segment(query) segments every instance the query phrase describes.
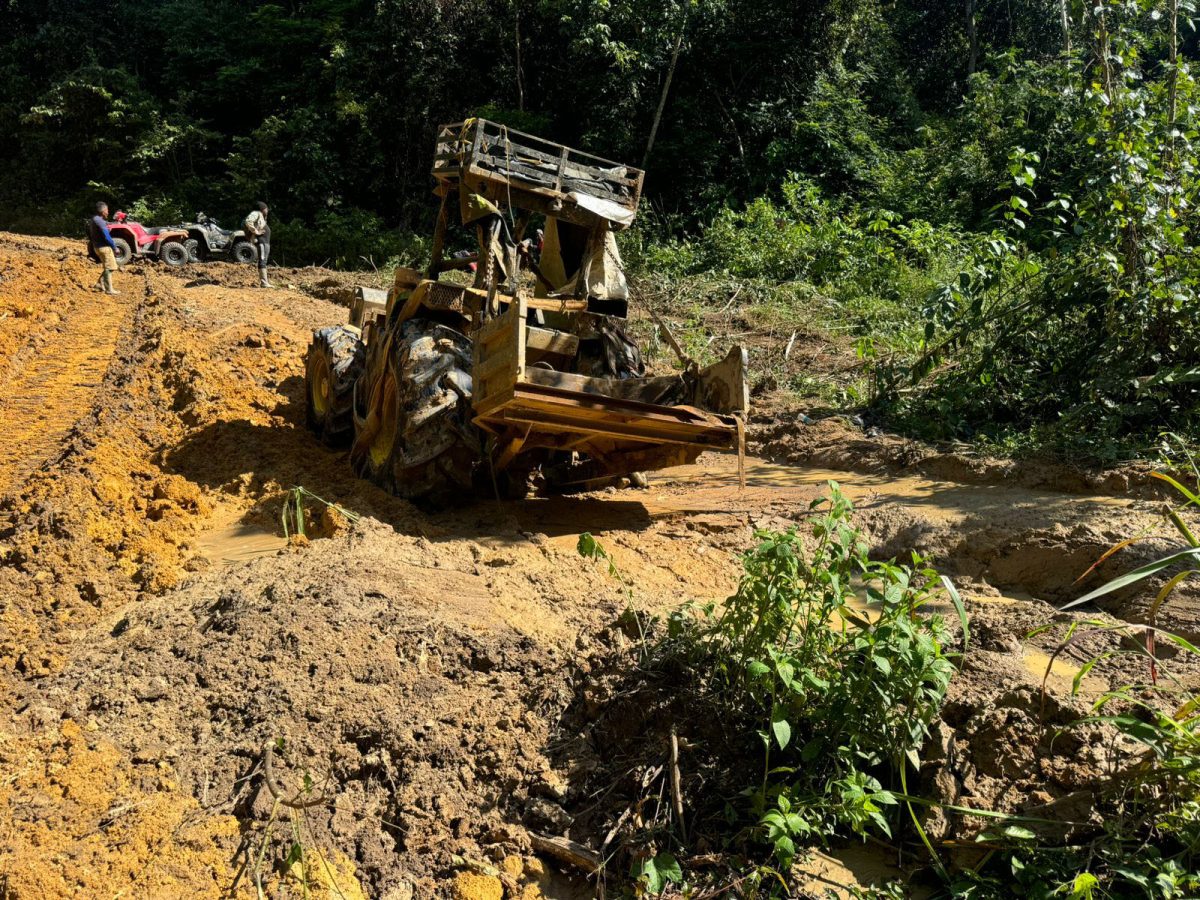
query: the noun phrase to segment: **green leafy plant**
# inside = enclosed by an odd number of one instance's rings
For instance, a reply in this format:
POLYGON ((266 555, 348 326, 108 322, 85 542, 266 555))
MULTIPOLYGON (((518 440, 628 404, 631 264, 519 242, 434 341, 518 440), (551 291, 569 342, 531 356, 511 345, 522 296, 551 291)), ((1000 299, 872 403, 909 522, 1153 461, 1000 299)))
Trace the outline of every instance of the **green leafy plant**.
POLYGON ((639 889, 650 895, 660 895, 670 884, 682 884, 684 879, 680 864, 674 855, 664 852, 650 858, 641 859, 634 862, 630 873, 639 889))
MULTIPOLYGON (((944 588, 936 573, 914 554, 911 566, 870 560, 863 535, 851 523, 852 504, 832 482, 828 498, 814 502, 810 531, 759 532, 757 546, 743 557, 744 573, 737 591, 720 609, 708 605, 696 619, 682 612, 671 618, 673 638, 702 660, 711 673, 707 687, 733 715, 741 716, 758 731, 763 753, 761 778, 744 792, 758 835, 767 842, 780 864, 787 867, 802 845, 827 842, 835 833, 892 833, 898 798, 885 783, 899 781, 906 765, 915 767, 930 724, 938 714, 954 669, 944 646, 949 638, 942 616, 923 609, 944 588)), ((951 589, 949 596, 959 612, 965 636, 966 616, 959 598, 951 589)))
POLYGON ((896 407, 910 413, 909 422, 923 421, 927 435, 945 438, 980 433, 998 441, 1017 439, 1101 459, 1148 453, 1164 420, 1192 432, 1200 414, 1197 330, 1192 325, 1200 282, 1192 201, 1197 189, 1197 84, 1191 65, 1178 53, 1179 36, 1191 27, 1192 3, 1100 0, 1085 11, 1089 52, 1041 64, 1010 61, 1001 77, 977 80, 963 123, 973 120, 974 139, 994 133, 989 170, 994 180, 983 219, 990 229, 971 238, 968 264, 931 294, 925 307, 926 343, 915 360, 906 360, 894 386, 920 384, 917 394, 891 394, 896 407))

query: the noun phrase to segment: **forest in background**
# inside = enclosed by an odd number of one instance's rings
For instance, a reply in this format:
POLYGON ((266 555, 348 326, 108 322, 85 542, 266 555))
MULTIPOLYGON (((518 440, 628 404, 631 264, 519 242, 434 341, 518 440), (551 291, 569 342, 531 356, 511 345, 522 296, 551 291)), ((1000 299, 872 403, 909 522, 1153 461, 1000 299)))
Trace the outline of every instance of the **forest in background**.
POLYGON ((721 304, 741 285, 762 309, 849 335, 863 363, 860 382, 826 401, 928 439, 968 439, 1002 452, 1047 451, 1100 462, 1152 453, 1166 430, 1194 437, 1200 424, 1200 332, 1193 326, 1197 308, 1194 36, 1190 0, 893 0, 693 0, 372 0, 211 0, 8 0, 0 3, 0 228, 74 234, 96 196, 156 224, 188 218, 201 209, 232 224, 256 198, 271 203, 282 259, 349 267, 378 265, 417 254, 431 225, 429 162, 435 125, 477 114, 648 169, 646 204, 624 248, 638 277, 684 288, 701 280, 721 304))

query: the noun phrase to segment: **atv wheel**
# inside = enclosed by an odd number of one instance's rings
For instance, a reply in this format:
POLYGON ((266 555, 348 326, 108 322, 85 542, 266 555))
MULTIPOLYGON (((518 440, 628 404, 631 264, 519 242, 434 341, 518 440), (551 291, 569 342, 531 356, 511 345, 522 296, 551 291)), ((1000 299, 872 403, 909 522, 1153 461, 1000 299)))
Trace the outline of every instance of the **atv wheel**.
POLYGON ((234 243, 232 250, 232 255, 235 261, 246 264, 257 262, 257 251, 254 245, 250 241, 241 240, 234 243))
POLYGON ((115 247, 114 252, 115 260, 118 266, 123 266, 129 263, 132 258, 132 248, 128 241, 123 238, 118 237, 113 239, 115 247))
POLYGON ((315 331, 306 356, 306 424, 329 446, 347 445, 353 434, 352 406, 355 382, 362 373, 364 365, 364 346, 358 334, 345 326, 332 326, 315 331))
POLYGON ((176 241, 168 241, 161 245, 159 256, 163 262, 172 267, 180 267, 186 265, 189 260, 189 256, 188 251, 182 242, 176 241))
POLYGON ((188 255, 189 262, 196 263, 200 261, 199 249, 200 245, 197 239, 192 238, 185 241, 184 245, 188 255))
POLYGON ((400 497, 439 502, 471 490, 474 472, 481 453, 480 433, 471 422, 471 341, 449 327, 422 320, 406 321, 394 341, 375 395, 368 403, 375 415, 369 415, 359 434, 352 458, 358 473, 400 497))

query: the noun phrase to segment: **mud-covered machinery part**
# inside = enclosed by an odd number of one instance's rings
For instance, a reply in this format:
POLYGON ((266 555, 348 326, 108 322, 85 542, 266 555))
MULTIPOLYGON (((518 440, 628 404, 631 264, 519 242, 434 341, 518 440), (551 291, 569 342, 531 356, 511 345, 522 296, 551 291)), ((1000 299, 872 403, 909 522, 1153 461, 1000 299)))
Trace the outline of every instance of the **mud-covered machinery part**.
POLYGON ((233 244, 232 251, 232 255, 235 260, 240 263, 254 263, 257 259, 257 251, 253 243, 247 240, 238 240, 233 244))
POLYGON ((126 239, 119 237, 113 237, 114 249, 114 255, 117 265, 123 266, 131 261, 132 257, 132 248, 130 244, 126 239))
POLYGON ((643 377, 645 373, 645 366, 640 349, 628 334, 620 320, 596 317, 595 336, 580 341, 580 350, 573 369, 578 373, 591 376, 623 379, 643 377))
POLYGON ((188 256, 189 262, 196 263, 200 261, 200 241, 195 238, 189 238, 184 243, 188 256))
POLYGON ((184 243, 176 240, 171 240, 163 243, 160 248, 159 255, 163 262, 172 267, 180 267, 186 265, 189 261, 189 253, 184 243))
POLYGON ((342 326, 331 326, 315 331, 306 356, 306 417, 308 426, 329 446, 343 446, 349 443, 354 431, 352 408, 355 383, 362 373, 364 366, 364 347, 357 330, 342 326))
POLYGON ((359 474, 403 498, 438 502, 459 496, 471 488, 481 453, 481 437, 472 420, 472 345, 470 339, 454 329, 423 319, 412 319, 402 325, 392 341, 382 377, 372 391, 378 392, 366 403, 372 414, 360 427, 363 431, 351 457, 359 474))

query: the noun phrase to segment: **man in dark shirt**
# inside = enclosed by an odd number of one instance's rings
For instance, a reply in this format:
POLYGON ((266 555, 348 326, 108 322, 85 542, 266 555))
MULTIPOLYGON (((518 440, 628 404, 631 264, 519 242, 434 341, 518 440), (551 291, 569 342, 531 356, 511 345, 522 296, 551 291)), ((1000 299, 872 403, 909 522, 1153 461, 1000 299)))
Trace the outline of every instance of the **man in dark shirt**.
POLYGON ((115 253, 115 245, 107 227, 108 205, 101 201, 96 204, 96 214, 89 220, 88 233, 90 254, 100 262, 103 270, 95 288, 111 295, 116 295, 121 293, 113 288, 112 274, 117 268, 115 253))

